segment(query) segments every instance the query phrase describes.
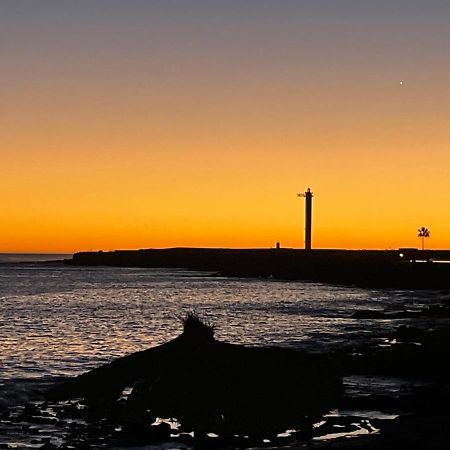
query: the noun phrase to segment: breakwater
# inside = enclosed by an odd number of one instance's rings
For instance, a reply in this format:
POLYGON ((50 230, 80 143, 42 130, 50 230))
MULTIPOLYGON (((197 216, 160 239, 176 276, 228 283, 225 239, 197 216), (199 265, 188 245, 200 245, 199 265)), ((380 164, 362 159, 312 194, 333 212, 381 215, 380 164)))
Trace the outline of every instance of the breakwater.
POLYGON ((64 260, 66 264, 84 266, 143 267, 154 268, 181 268, 219 273, 224 276, 273 278, 355 285, 369 287, 414 288, 420 289, 431 288, 450 288, 450 265, 442 262, 450 260, 450 250, 436 250, 422 251, 411 249, 405 251, 397 250, 331 250, 325 249, 308 251, 295 249, 220 249, 198 248, 172 248, 168 249, 120 250, 108 252, 82 252, 74 254, 72 259, 64 260))

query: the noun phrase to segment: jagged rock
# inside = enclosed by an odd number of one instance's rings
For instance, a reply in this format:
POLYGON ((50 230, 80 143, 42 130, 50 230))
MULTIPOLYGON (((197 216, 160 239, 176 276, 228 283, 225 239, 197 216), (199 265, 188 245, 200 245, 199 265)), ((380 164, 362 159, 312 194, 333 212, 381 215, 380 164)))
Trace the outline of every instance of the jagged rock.
POLYGON ((214 432, 218 434, 243 433, 256 435, 275 434, 288 428, 303 426, 313 417, 317 417, 335 406, 341 391, 341 378, 335 366, 326 358, 289 349, 272 347, 248 347, 221 342, 214 339, 214 327, 202 322, 192 313, 184 320, 184 332, 177 338, 160 346, 126 356, 84 374, 55 387, 48 395, 54 399, 83 398, 98 409, 104 408, 105 415, 117 401, 126 387, 134 386, 127 400, 128 417, 142 417, 149 412, 156 417, 176 418, 186 430, 190 429, 200 433, 214 432))

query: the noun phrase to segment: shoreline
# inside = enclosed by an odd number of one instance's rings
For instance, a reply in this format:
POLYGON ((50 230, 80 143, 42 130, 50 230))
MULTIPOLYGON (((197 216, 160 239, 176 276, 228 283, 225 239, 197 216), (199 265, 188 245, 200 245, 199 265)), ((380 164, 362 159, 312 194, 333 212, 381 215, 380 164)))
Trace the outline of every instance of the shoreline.
POLYGON ((154 268, 178 268, 214 272, 222 276, 249 278, 271 278, 281 280, 298 280, 372 288, 423 289, 446 289, 450 287, 450 250, 418 250, 414 249, 386 250, 337 250, 319 249, 310 251, 293 249, 220 249, 198 248, 171 248, 165 249, 121 250, 106 252, 83 252, 75 253, 72 258, 63 260, 64 264, 78 266, 100 266, 154 268))
MULTIPOLYGON (((346 389, 343 396, 335 405, 335 410, 323 416, 322 421, 311 431, 301 429, 285 437, 272 437, 269 444, 263 436, 256 436, 251 440, 241 439, 221 441, 203 436, 198 438, 181 431, 182 438, 171 440, 172 431, 164 424, 152 428, 152 432, 146 434, 140 420, 128 422, 132 434, 114 432, 122 424, 116 421, 103 423, 103 416, 97 405, 93 409, 83 402, 57 404, 47 401, 29 404, 3 415, 2 420, 12 427, 18 426, 24 435, 38 433, 42 426, 51 441, 37 440, 47 450, 71 448, 56 444, 57 438, 73 420, 82 421, 73 430, 66 444, 83 448, 120 448, 135 444, 135 449, 151 445, 164 449, 165 443, 172 442, 172 448, 181 448, 185 444, 189 448, 229 448, 228 444, 241 448, 268 449, 285 448, 293 450, 337 450, 352 449, 369 450, 383 448, 387 450, 416 449, 446 450, 450 437, 447 425, 449 421, 448 404, 450 400, 449 370, 445 363, 450 356, 450 305, 448 299, 439 302, 443 312, 438 319, 429 320, 430 308, 422 308, 419 314, 406 318, 406 322, 384 338, 389 342, 381 342, 378 336, 370 336, 363 342, 355 342, 321 356, 340 365, 346 389)), ((134 358, 145 351, 124 358, 134 358)), ((127 416, 134 412, 132 408, 127 410, 127 416)), ((152 347, 151 352, 157 351, 158 347, 152 347)))

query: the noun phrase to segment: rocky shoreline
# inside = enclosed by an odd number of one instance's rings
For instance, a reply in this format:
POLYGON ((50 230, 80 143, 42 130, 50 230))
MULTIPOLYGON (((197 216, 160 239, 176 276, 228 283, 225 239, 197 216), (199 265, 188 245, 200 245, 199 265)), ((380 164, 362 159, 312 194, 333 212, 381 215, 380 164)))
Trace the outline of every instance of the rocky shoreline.
POLYGON ((450 441, 448 404, 450 400, 449 370, 447 364, 450 354, 449 301, 444 299, 439 303, 413 311, 361 311, 354 314, 357 319, 363 321, 375 316, 380 320, 393 314, 402 316, 402 325, 385 336, 373 336, 327 354, 315 355, 283 350, 268 357, 267 348, 258 355, 231 344, 217 347, 207 338, 208 354, 222 355, 212 362, 195 356, 189 370, 189 359, 179 359, 181 354, 188 355, 193 341, 198 348, 197 338, 173 345, 171 350, 166 347, 146 350, 83 375, 52 386, 46 398, 2 410, 0 418, 3 428, 12 438, 0 448, 17 448, 17 443, 27 444, 26 448, 61 449, 127 448, 153 444, 162 449, 170 443, 171 448, 250 448, 333 449, 446 449, 450 441), (139 381, 126 367, 138 367, 147 358, 159 361, 159 371, 164 374, 163 381, 149 372, 139 381), (228 431, 222 428, 218 404, 228 412, 231 426, 228 431), (222 362, 224 352, 232 352, 225 359, 234 358, 232 374, 222 362), (248 394, 249 401, 241 404, 233 411, 236 400, 248 394), (197 376, 208 368, 208 377, 197 376), (248 378, 240 376, 248 371, 248 378))

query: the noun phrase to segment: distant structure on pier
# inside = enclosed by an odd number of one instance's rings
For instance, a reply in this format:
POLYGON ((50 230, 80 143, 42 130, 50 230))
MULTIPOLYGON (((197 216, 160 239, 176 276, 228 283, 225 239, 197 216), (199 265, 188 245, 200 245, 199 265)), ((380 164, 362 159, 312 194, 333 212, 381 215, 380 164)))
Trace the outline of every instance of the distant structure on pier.
POLYGON ((307 192, 296 194, 300 197, 305 197, 305 250, 311 250, 312 246, 312 202, 313 194, 309 188, 305 191, 307 192))

